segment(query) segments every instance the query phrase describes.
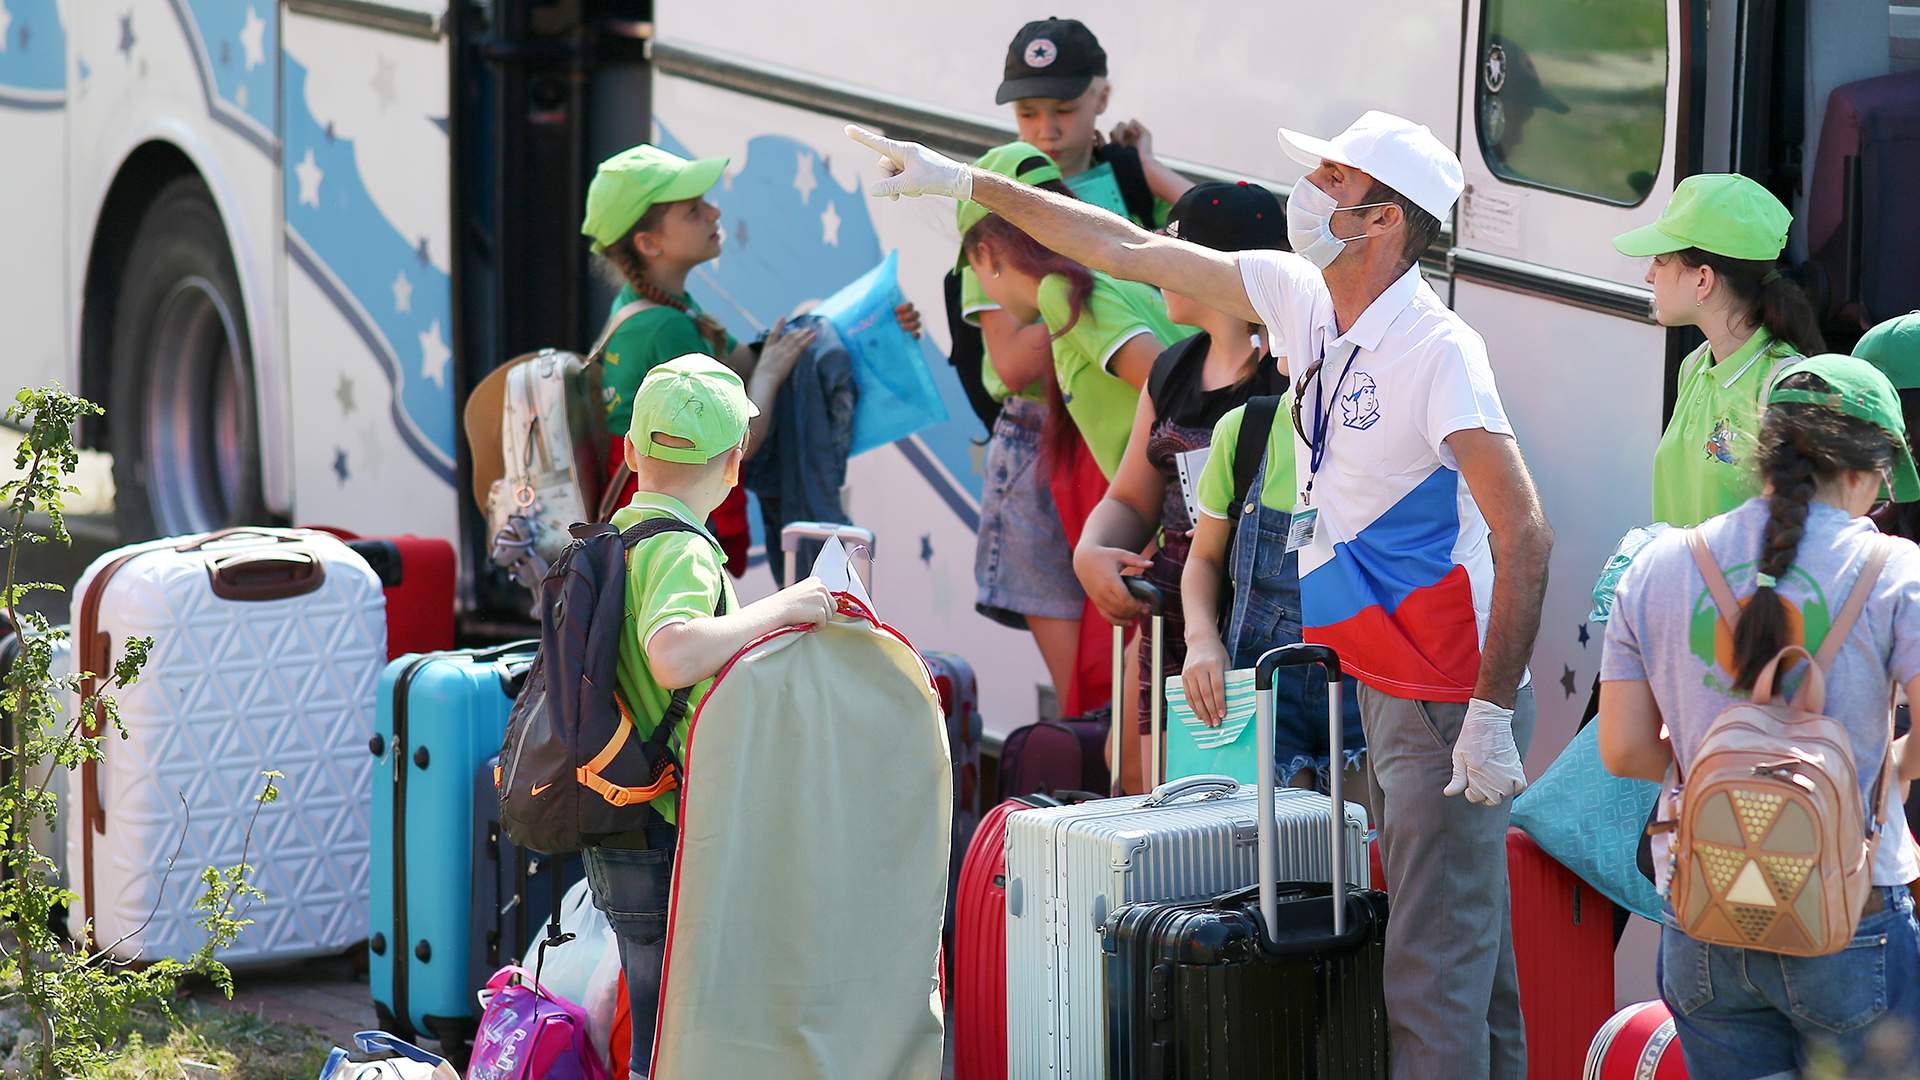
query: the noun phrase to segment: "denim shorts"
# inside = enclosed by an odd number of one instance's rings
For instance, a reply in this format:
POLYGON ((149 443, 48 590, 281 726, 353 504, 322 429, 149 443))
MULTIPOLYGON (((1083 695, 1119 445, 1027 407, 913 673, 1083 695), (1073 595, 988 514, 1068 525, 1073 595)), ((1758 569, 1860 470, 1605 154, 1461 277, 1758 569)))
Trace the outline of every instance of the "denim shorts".
POLYGON ((1017 397, 1007 399, 996 422, 985 455, 985 479, 976 549, 976 608, 983 614, 1006 625, 1024 629, 1026 617, 1078 620, 1086 597, 1073 571, 1072 554, 1048 482, 1039 465, 1046 404, 1017 397))
POLYGON ((583 850, 584 869, 595 904, 606 915, 617 940, 622 968, 627 980, 632 1027, 629 1080, 644 1080, 650 1067, 665 950, 668 904, 677 830, 659 820, 646 829, 647 847, 593 846, 583 850))
POLYGON ((1851 942, 1841 951, 1820 957, 1798 957, 1698 942, 1677 929, 1670 912, 1662 931, 1659 971, 1662 998, 1673 1014, 1688 1073, 1695 1080, 1745 1080, 1797 1073, 1811 1063, 1828 1062, 1826 1075, 1904 1077, 1920 1072, 1920 928, 1916 927, 1912 895, 1905 886, 1875 888, 1884 897, 1884 909, 1863 918, 1851 942))

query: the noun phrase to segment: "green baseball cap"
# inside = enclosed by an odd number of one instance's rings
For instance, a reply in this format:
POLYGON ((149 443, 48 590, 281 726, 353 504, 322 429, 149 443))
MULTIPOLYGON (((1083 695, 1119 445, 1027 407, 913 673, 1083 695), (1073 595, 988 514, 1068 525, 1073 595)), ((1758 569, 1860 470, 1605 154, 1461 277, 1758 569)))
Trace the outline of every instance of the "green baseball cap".
POLYGON ((749 420, 759 412, 746 395, 744 384, 737 374, 706 354, 691 353, 659 365, 646 374, 636 393, 628 438, 641 455, 671 462, 702 464, 740 445, 746 434, 749 420), (692 446, 667 445, 656 439, 660 434, 688 441, 692 446))
POLYGON ((597 254, 624 236, 647 211, 656 204, 682 201, 703 195, 717 183, 729 161, 725 158, 685 159, 650 144, 641 144, 608 158, 599 165, 588 191, 586 213, 580 232, 593 240, 592 251, 597 254))
MULTIPOLYGON (((1063 176, 1057 164, 1041 150, 1023 141, 1014 141, 991 149, 975 161, 975 166, 1031 186, 1050 181, 1063 181, 1063 176)), ((985 206, 969 200, 960 202, 956 209, 956 224, 963 239, 972 227, 991 213, 985 206)), ((964 254, 961 261, 964 266, 964 254)))
POLYGON ((1631 257, 1649 257, 1695 247, 1727 258, 1747 260, 1774 260, 1783 251, 1792 217, 1787 208, 1762 185, 1740 174, 1703 174, 1687 177, 1677 185, 1671 198, 1656 222, 1622 233, 1612 241, 1617 251, 1631 257))
POLYGON ((1839 354, 1824 354, 1796 361, 1781 370, 1767 396, 1768 405, 1795 402, 1830 406, 1849 416, 1874 424, 1892 437, 1897 447, 1892 473, 1892 498, 1899 503, 1920 500, 1920 479, 1909 447, 1902 408, 1894 387, 1876 366, 1860 358, 1839 354), (1804 372, 1816 375, 1832 387, 1829 392, 1782 388, 1779 384, 1792 375, 1804 372))
POLYGON ((1920 389, 1920 310, 1881 322, 1866 332, 1854 347, 1853 355, 1867 361, 1883 373, 1897 390, 1920 389))

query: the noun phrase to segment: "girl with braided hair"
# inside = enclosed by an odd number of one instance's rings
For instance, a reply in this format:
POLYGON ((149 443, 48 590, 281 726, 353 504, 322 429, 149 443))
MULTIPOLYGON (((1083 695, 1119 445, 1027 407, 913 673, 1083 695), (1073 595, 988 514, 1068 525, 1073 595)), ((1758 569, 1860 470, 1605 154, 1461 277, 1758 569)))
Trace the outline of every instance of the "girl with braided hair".
MULTIPOLYGON (((1898 397, 1887 379, 1869 363, 1852 357, 1825 355, 1790 363, 1769 393, 1752 455, 1762 493, 1697 528, 1743 608, 1731 631, 1720 617, 1680 528, 1661 535, 1640 552, 1619 583, 1602 657, 1598 742, 1607 769, 1618 775, 1674 784, 1674 764, 1689 765, 1714 718, 1752 692, 1763 667, 1786 645, 1817 652, 1876 546, 1893 549, 1825 676, 1825 712, 1846 727, 1864 802, 1869 802, 1890 748, 1894 770, 1879 806, 1866 807, 1878 835, 1871 870, 1873 888, 1849 947, 1825 956, 1793 956, 1696 942, 1670 923, 1663 930, 1660 966, 1662 996, 1674 1016, 1689 1074, 1697 1079, 1791 1076, 1821 1054, 1839 1063, 1839 1075, 1909 1075, 1920 1066, 1920 931, 1907 885, 1920 876, 1920 857, 1900 808, 1901 788, 1920 773, 1920 754, 1902 737, 1889 746, 1889 705, 1894 685, 1920 696, 1920 551, 1909 541, 1882 538, 1866 515, 1888 497, 1909 502, 1920 490, 1898 397)), ((1670 874, 1670 835, 1652 840, 1657 887, 1664 893, 1670 874)), ((1798 670, 1779 676, 1793 690, 1804 673, 1798 670)))
MULTIPOLYGON (((685 285, 694 268, 719 256, 722 248, 721 211, 704 198, 726 170, 728 158, 687 159, 644 143, 601 162, 589 189, 582 233, 593 241, 592 251, 621 286, 608 315, 621 320, 605 349, 601 374, 609 431, 614 437, 609 463, 621 462, 635 393, 647 373, 664 362, 694 353, 715 357, 740 375, 758 412, 749 429, 746 454, 751 458, 764 440, 778 392, 813 336, 809 330, 786 331, 784 323, 775 326, 758 348, 738 342, 719 321, 702 311, 685 285)), ((737 515, 741 539, 745 534, 744 496, 737 491, 715 516, 737 515)), ((920 318, 910 302, 894 312, 901 326, 917 336, 920 318)), ((728 546, 729 568, 744 567, 744 547, 728 546)), ((618 503, 623 506, 633 487, 630 480, 618 503)))

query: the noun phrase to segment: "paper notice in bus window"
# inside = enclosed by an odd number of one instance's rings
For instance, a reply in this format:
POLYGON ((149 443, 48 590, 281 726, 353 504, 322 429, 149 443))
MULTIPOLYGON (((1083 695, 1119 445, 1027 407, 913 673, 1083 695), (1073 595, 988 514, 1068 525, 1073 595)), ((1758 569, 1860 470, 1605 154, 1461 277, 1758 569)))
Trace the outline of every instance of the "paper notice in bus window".
POLYGON ((1465 226, 1465 245, 1476 249, 1518 256, 1522 254, 1521 199, 1517 193, 1503 191, 1483 185, 1475 185, 1462 200, 1462 216, 1465 226))
POLYGON ((1180 487, 1189 521, 1197 523, 1200 515, 1197 494, 1197 485, 1209 453, 1209 447, 1203 447, 1175 455, 1175 461, 1180 487))

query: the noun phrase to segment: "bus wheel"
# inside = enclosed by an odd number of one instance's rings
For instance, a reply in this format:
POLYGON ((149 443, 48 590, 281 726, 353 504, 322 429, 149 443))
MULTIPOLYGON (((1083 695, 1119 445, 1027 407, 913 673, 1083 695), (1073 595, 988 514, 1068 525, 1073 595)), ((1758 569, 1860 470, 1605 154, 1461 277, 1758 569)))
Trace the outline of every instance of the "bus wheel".
POLYGON ((181 177, 162 189, 132 237, 113 323, 108 425, 116 491, 116 516, 123 540, 201 532, 234 525, 267 523, 261 476, 257 406, 245 310, 223 222, 206 186, 196 177, 181 177))

